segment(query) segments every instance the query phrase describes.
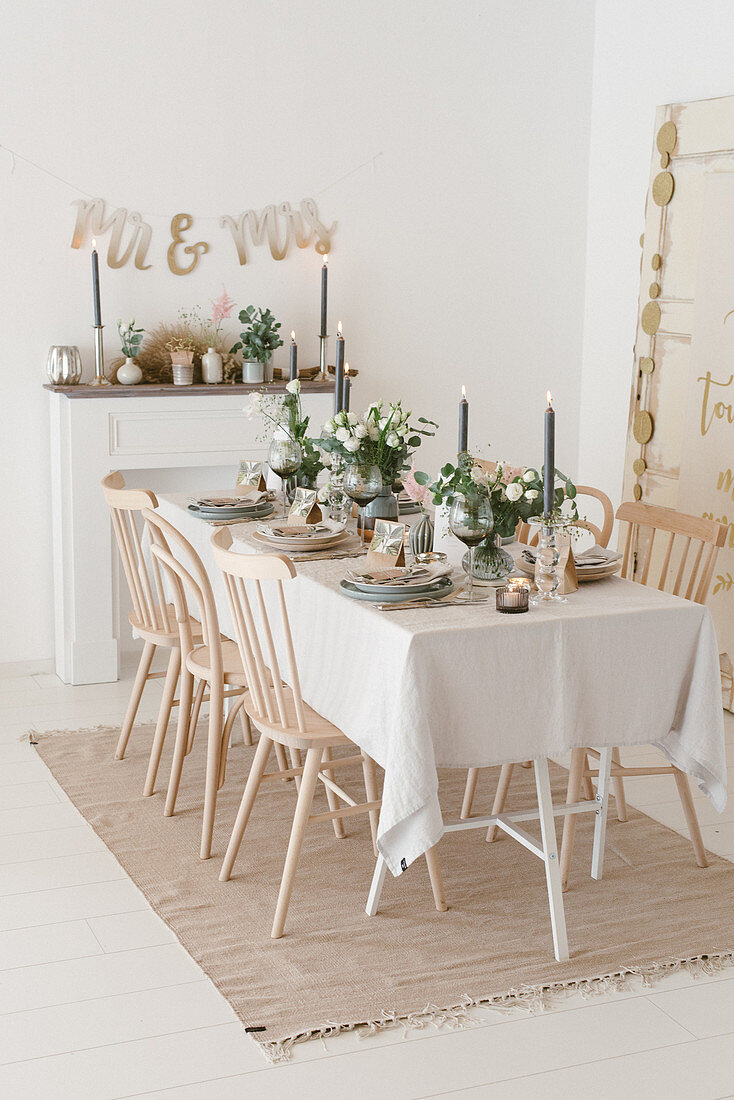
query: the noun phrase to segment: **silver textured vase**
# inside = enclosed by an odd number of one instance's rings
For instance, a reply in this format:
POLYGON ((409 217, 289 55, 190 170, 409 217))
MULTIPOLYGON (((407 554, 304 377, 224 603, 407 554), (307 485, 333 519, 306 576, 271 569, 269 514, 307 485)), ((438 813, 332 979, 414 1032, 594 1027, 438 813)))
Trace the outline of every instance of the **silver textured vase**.
POLYGON ((432 521, 428 515, 424 513, 420 521, 410 527, 409 532, 409 546, 414 556, 424 553, 430 552, 433 548, 434 531, 432 521))
POLYGON ((78 347, 57 345, 49 349, 47 360, 47 372, 50 382, 55 385, 73 385, 79 383, 82 373, 82 362, 78 347))
MULTIPOLYGON (((514 567, 514 559, 501 545, 501 536, 492 532, 477 546, 475 551, 473 577, 477 580, 491 583, 504 580, 512 571, 514 567)), ((470 567, 470 551, 466 551, 462 559, 462 569, 468 574, 470 567)))

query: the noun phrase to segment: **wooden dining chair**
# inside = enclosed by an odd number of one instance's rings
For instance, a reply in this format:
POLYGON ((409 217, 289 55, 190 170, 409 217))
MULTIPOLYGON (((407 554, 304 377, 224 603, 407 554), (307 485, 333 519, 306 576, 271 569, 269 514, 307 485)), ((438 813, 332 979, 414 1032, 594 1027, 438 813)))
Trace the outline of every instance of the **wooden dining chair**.
MULTIPOLYGON (((167 817, 174 813, 184 762, 192 748, 201 705, 206 700, 209 704, 207 758, 200 854, 202 859, 210 858, 218 792, 224 783, 228 745, 234 720, 238 714, 243 715, 242 705, 247 684, 236 642, 222 638, 214 596, 206 570, 197 552, 175 526, 156 513, 146 509, 143 515, 150 528, 153 555, 167 581, 172 594, 180 637, 181 663, 181 700, 174 752, 164 812, 167 817), (201 637, 195 638, 191 627, 190 598, 201 623, 201 637), (224 709, 226 699, 230 701, 230 710, 225 720, 224 709)), ((249 722, 243 722, 245 744, 252 744, 249 722)), ((284 767, 288 765, 283 753, 282 762, 284 767)))
MULTIPOLYGON (((251 722, 261 733, 220 875, 221 882, 229 880, 261 784, 293 776, 301 780, 271 934, 272 938, 280 938, 283 933, 306 826, 368 813, 375 852, 380 805, 374 761, 362 751, 339 758, 332 756, 335 749, 356 748, 346 735, 303 700, 283 585, 298 575, 294 564, 286 555, 234 553, 231 549, 231 534, 225 526, 214 532, 211 539, 215 560, 223 576, 249 691, 244 704, 251 722), (366 801, 358 802, 333 779, 337 769, 358 763, 362 766, 366 801), (268 773, 266 769, 273 745, 289 749, 292 767, 268 773), (313 813, 313 799, 319 782, 324 786, 330 810, 313 813), (275 639, 284 653, 289 684, 282 681, 275 639), (250 582, 250 596, 245 582, 250 582)), ((435 859, 428 864, 437 908, 445 908, 439 868, 435 859)))
MULTIPOLYGON (((621 572, 623 578, 702 604, 706 602, 719 552, 726 539, 727 527, 715 521, 678 512, 673 509, 636 502, 625 502, 617 509, 617 520, 627 524, 621 572)), ((674 779, 681 802, 697 865, 703 868, 708 864, 687 774, 669 763, 653 766, 623 767, 619 748, 614 748, 604 759, 598 750, 587 748, 572 751, 567 792, 567 803, 579 800, 582 783, 596 778, 602 795, 602 813, 596 817, 592 876, 600 879, 603 867, 606 809, 606 793, 610 780, 617 784, 624 804, 623 782, 625 777, 636 777, 668 775, 674 779), (600 762, 596 770, 588 767, 588 756, 600 762)), ((565 816, 561 855, 561 873, 563 889, 567 887, 572 858, 577 815, 569 814, 565 816)))
MULTIPOLYGON (((144 644, 127 710, 122 725, 116 749, 116 759, 123 760, 145 685, 151 679, 166 677, 144 788, 146 797, 153 793, 162 748, 173 707, 178 705, 175 694, 181 664, 180 637, 174 607, 167 602, 157 565, 145 556, 144 547, 150 540, 150 530, 142 512, 151 513, 158 506, 156 496, 149 490, 126 489, 123 475, 113 471, 102 480, 102 487, 105 499, 109 507, 115 536, 133 607, 128 622, 144 644), (169 650, 167 672, 150 672, 151 666, 157 648, 169 650)), ((201 639, 201 625, 193 619, 189 625, 193 638, 201 639)))
MULTIPOLYGON (((611 500, 603 491, 590 486, 581 485, 576 487, 578 497, 589 497, 598 501, 602 506, 603 516, 601 527, 582 517, 573 526, 586 529, 592 534, 597 545, 606 548, 612 533, 614 522, 614 512, 611 500)), ((516 763, 509 763, 502 766, 491 814, 503 813, 516 763)), ((480 769, 471 767, 468 771, 461 813, 461 817, 465 819, 471 816, 480 769)), ((538 533, 530 538, 530 525, 523 521, 519 521, 515 535, 517 541, 529 545, 537 545, 538 533)), ((622 786, 615 784, 615 794, 617 794, 617 811, 620 820, 626 820, 626 810, 622 786)), ((593 797, 590 778, 585 777, 582 782, 589 797, 593 797)), ((493 841, 498 836, 496 826, 490 826, 486 839, 493 841)), ((496 464, 480 462, 481 467, 492 469, 496 464)), ((530 768, 531 761, 524 761, 519 764, 524 768, 530 768)))

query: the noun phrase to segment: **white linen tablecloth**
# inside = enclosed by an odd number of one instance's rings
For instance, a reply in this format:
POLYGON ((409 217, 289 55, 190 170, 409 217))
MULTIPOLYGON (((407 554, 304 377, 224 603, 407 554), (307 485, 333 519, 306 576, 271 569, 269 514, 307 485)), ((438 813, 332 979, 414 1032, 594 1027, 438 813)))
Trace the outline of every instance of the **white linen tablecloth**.
MULTIPOLYGON (((694 777, 719 812, 726 805, 726 769, 717 644, 711 616, 706 608, 616 577, 581 586, 564 604, 532 608, 528 614, 509 616, 496 612, 492 594, 486 605, 380 612, 366 602, 348 599, 337 588, 354 559, 297 563, 298 577, 285 587, 303 695, 308 704, 340 728, 386 770, 377 846, 395 876, 441 838, 442 820, 438 800, 437 767, 488 766, 538 757, 558 757, 575 747, 655 743, 672 763, 694 777)), ((159 511, 193 543, 210 573, 223 633, 233 634, 223 585, 208 544, 214 527, 186 512, 186 494, 159 494, 159 511)), ((252 526, 230 527, 237 548, 254 553, 255 546, 238 541, 252 526)))

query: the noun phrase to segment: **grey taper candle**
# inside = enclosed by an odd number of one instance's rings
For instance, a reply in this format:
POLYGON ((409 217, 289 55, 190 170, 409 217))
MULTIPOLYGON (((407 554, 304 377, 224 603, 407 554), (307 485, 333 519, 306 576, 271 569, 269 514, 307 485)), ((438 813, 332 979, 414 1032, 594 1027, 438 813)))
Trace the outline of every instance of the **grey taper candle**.
POLYGON ((328 273, 328 256, 324 256, 321 278, 321 317, 320 336, 327 336, 327 295, 328 273))
POLYGON ((349 365, 347 362, 345 365, 342 393, 342 409, 348 413, 350 410, 351 383, 349 371, 349 365))
POLYGON ((551 515, 554 510, 555 462, 555 415, 552 405, 552 396, 550 391, 547 391, 547 406, 545 414, 544 461, 544 515, 551 515))
POLYGON ((335 381, 334 400, 334 411, 336 415, 342 408, 343 392, 345 340, 343 336, 341 322, 339 322, 336 343, 335 381))
POLYGON ((94 325, 99 326, 102 324, 101 319, 100 291, 99 277, 98 254, 96 247, 96 240, 93 239, 92 262, 93 284, 94 320, 94 325))
POLYGON ((294 330, 291 333, 290 356, 290 370, 289 377, 291 381, 298 378, 297 355, 297 347, 294 330))
POLYGON ((458 453, 461 454, 468 452, 468 403, 465 393, 465 387, 462 385, 462 396, 459 405, 459 423, 458 446, 458 453))

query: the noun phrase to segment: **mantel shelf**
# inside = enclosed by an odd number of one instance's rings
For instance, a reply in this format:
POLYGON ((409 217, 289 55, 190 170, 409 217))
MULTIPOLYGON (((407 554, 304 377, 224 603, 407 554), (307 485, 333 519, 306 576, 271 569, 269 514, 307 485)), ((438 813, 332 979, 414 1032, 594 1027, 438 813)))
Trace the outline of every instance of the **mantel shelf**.
MULTIPOLYGON (((107 386, 96 386, 87 384, 65 385, 45 384, 43 388, 51 392, 60 394, 72 399, 111 399, 149 397, 194 396, 208 395, 233 396, 264 390, 275 393, 285 393, 286 380, 267 383, 243 383, 197 384, 185 386, 176 386, 172 384, 147 384, 143 383, 133 386, 115 384, 107 386)), ((301 393, 334 393, 334 379, 329 379, 324 381, 301 381, 301 393)))

